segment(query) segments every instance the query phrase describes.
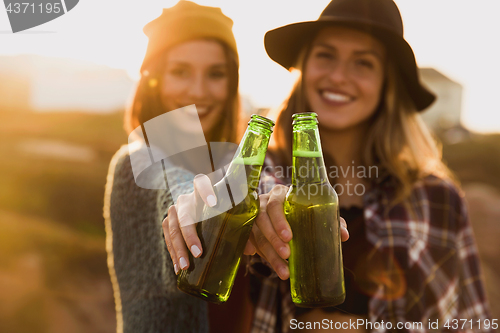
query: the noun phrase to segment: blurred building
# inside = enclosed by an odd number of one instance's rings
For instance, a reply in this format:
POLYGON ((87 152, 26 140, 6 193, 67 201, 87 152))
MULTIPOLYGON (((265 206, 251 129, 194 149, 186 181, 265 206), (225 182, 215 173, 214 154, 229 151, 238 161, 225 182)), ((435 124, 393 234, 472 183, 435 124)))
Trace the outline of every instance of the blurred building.
POLYGON ((123 109, 132 94, 134 83, 124 70, 110 68, 106 66, 70 59, 55 58, 32 55, 21 55, 17 56, 0 56, 0 110, 62 111, 109 112, 123 109))
POLYGON ((435 131, 445 130, 451 128, 462 127, 460 121, 462 105, 462 85, 452 80, 433 68, 421 68, 420 71, 421 79, 437 96, 436 101, 426 111, 421 114, 424 121, 429 127, 435 131))

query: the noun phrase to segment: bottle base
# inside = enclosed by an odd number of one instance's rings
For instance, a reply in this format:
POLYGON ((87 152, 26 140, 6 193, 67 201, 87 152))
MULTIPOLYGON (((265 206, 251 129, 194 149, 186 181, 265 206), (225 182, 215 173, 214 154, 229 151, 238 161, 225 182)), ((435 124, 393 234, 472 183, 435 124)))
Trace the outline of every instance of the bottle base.
POLYGON ((180 291, 204 300, 215 304, 220 304, 225 303, 227 299, 217 296, 204 290, 201 290, 193 288, 182 288, 178 286, 177 286, 180 291))
POLYGON ((294 301, 295 306, 305 308, 314 308, 331 307, 336 306, 342 304, 345 300, 345 293, 341 295, 340 296, 319 301, 312 300, 308 301, 296 302, 292 297, 293 303, 294 301))

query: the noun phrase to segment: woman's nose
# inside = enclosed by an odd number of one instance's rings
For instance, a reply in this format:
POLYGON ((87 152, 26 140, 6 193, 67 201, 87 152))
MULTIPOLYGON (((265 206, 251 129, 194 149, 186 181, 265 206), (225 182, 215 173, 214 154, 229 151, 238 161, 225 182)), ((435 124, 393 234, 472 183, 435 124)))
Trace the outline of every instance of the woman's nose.
POLYGON ((199 99, 205 97, 207 93, 207 89, 205 79, 202 74, 196 74, 191 82, 189 88, 188 86, 188 90, 190 97, 199 99))
POLYGON ((342 83, 346 81, 349 75, 349 67, 347 63, 343 62, 339 62, 333 65, 332 65, 328 74, 329 79, 333 82, 338 83, 342 83))

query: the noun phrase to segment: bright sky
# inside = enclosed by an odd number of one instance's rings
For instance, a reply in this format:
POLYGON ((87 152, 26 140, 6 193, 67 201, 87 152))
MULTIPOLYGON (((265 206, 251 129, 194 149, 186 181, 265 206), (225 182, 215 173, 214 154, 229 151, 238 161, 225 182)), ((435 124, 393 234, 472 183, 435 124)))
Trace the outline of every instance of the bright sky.
MULTIPOLYGON (((500 0, 395 0, 402 14, 405 30, 405 37, 413 47, 419 66, 433 67, 464 86, 463 112, 462 121, 469 129, 485 132, 500 132, 500 104, 497 99, 500 94, 500 21, 498 15, 500 8, 500 0)), ((11 33, 6 11, 0 8, 0 55, 28 53, 85 60, 127 70, 132 78, 137 79, 140 65, 146 49, 147 39, 142 30, 144 25, 161 14, 161 9, 175 4, 178 0, 104 0, 80 0, 77 6, 64 16, 38 27, 16 34, 11 33)), ((224 13, 234 20, 234 30, 240 53, 240 89, 243 94, 250 97, 255 105, 265 107, 279 105, 291 87, 291 75, 268 58, 263 47, 263 36, 267 30, 289 23, 316 19, 330 0, 254 0, 250 1, 232 0, 194 0, 200 4, 221 7, 224 13)))

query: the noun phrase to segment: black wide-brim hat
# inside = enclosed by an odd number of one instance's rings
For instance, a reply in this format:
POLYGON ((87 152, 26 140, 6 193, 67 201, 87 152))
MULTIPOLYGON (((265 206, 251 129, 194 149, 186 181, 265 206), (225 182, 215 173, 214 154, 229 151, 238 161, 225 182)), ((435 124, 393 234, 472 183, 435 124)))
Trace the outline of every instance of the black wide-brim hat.
POLYGON ((266 33, 264 41, 266 50, 270 58, 288 70, 295 65, 299 53, 303 46, 315 36, 319 30, 326 26, 341 25, 360 30, 373 36, 382 42, 394 61, 410 96, 418 111, 422 111, 434 102, 436 96, 420 83, 414 52, 403 36, 403 24, 399 10, 393 0, 334 0, 324 9, 317 21, 310 21, 291 24, 271 30, 266 33))

